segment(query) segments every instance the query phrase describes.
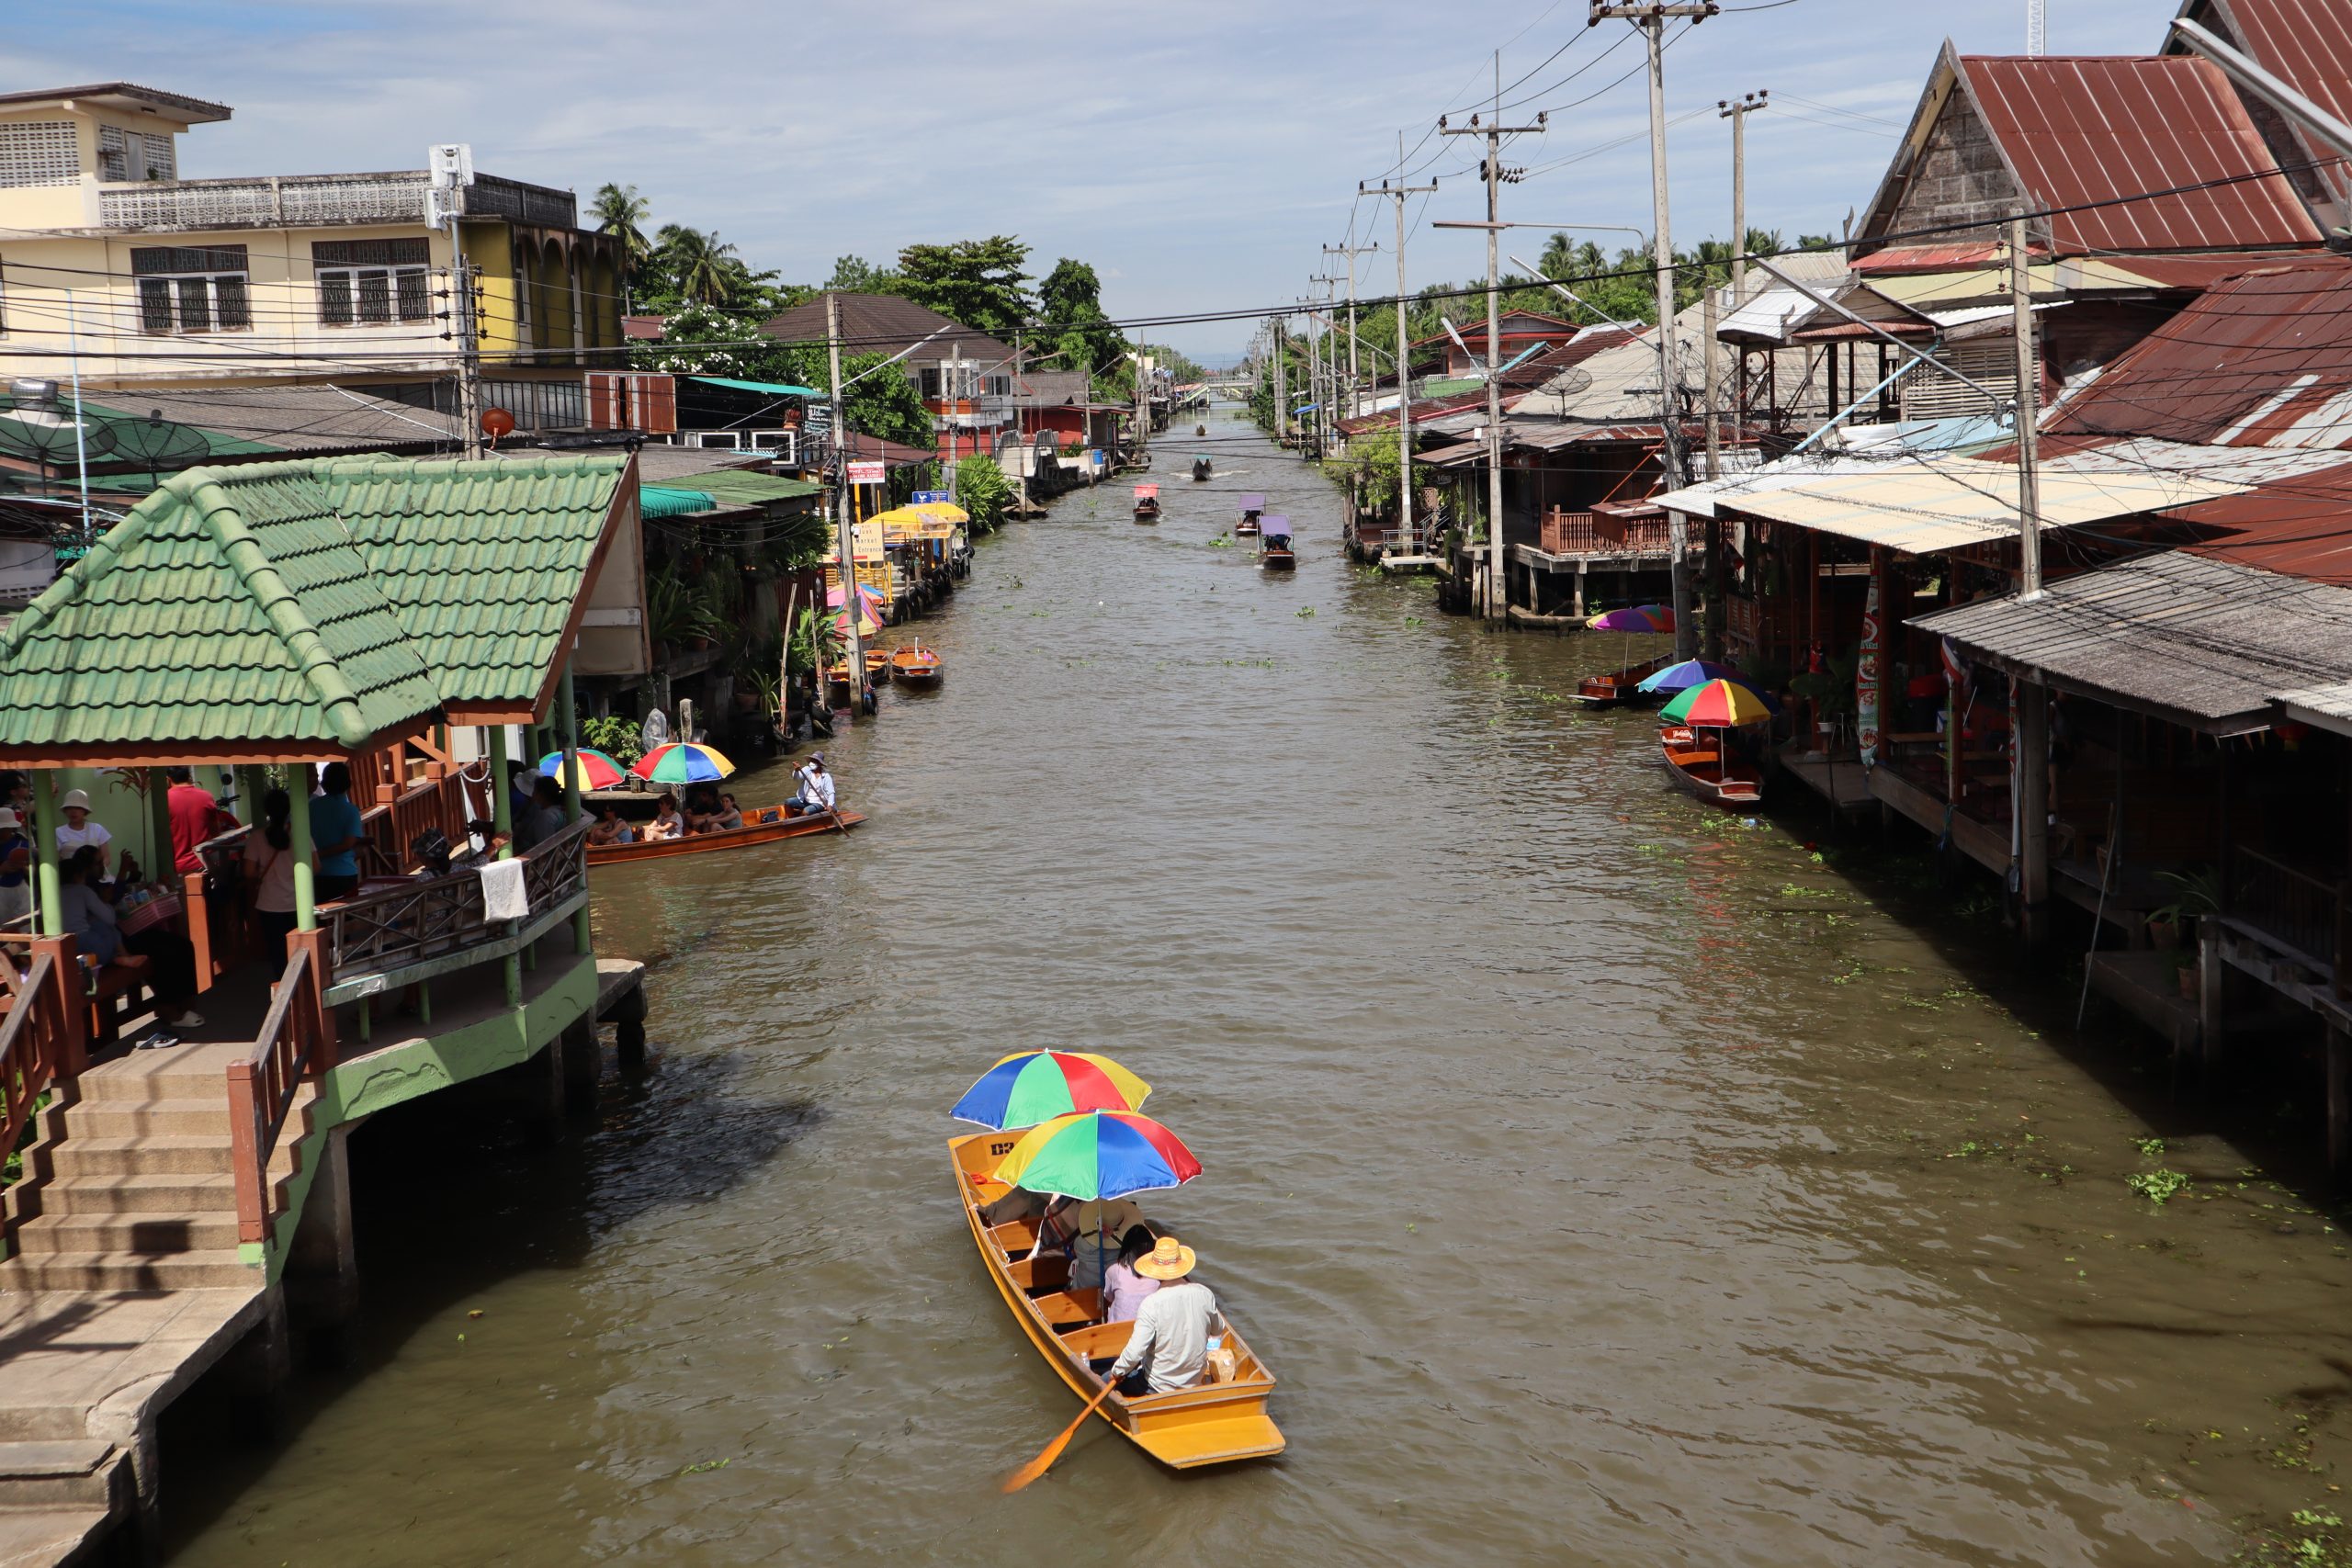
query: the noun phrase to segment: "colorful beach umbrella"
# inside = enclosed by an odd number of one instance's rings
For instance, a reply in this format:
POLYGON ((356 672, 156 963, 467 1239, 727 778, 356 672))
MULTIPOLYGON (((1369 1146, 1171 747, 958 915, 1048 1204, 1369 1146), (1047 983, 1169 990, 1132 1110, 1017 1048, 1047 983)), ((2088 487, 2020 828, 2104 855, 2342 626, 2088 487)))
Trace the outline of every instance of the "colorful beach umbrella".
POLYGON ((1731 728, 1759 722, 1771 717, 1772 711, 1761 695, 1741 682, 1719 679, 1689 689, 1662 710, 1661 718, 1700 728, 1731 728))
POLYGON ((1675 629, 1674 614, 1669 606, 1645 605, 1614 609, 1593 616, 1586 623, 1590 630, 1631 633, 1672 633, 1675 629))
POLYGON ((1746 684, 1746 679, 1736 668, 1702 660, 1691 660, 1671 664, 1654 672, 1640 682, 1637 689, 1645 693, 1678 693, 1715 679, 1728 679, 1746 684))
POLYGON ((1035 1191, 1085 1201, 1114 1198, 1138 1191, 1176 1187, 1201 1174, 1201 1164, 1171 1132, 1152 1119, 1135 1112, 1091 1111, 1057 1116, 1025 1132, 992 1172, 997 1179, 1035 1191))
POLYGON ((675 784, 713 782, 728 777, 735 771, 735 765, 721 753, 707 745, 691 742, 672 742, 656 748, 639 760, 630 771, 647 782, 675 784))
POLYGON ((1091 1111, 1137 1111, 1150 1092, 1150 1087, 1106 1056, 1092 1054, 1044 1051, 1011 1055, 1000 1060, 969 1089, 951 1112, 958 1119, 997 1129, 1034 1126, 1057 1116, 1091 1111))
MULTIPOLYGON (((575 769, 578 778, 578 787, 583 791, 616 787, 628 776, 616 761, 600 750, 583 748, 577 751, 575 769)), ((562 783, 563 754, 558 750, 543 757, 538 765, 539 773, 562 783)))

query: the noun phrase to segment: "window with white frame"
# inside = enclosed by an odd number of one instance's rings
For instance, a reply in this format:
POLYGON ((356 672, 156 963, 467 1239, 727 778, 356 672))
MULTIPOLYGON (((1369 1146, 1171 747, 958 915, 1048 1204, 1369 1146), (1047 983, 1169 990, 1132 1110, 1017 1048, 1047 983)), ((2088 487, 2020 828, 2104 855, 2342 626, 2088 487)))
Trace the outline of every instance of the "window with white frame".
POLYGON ((312 260, 319 288, 320 321, 328 326, 361 326, 429 321, 432 317, 428 241, 421 238, 312 243, 312 260))
POLYGON ((197 333, 250 329, 247 247, 238 246, 134 247, 130 254, 140 308, 141 330, 150 333, 197 333))
POLYGON ((176 179, 175 142, 170 136, 124 130, 120 128, 102 125, 98 129, 99 180, 107 183, 165 181, 176 179))

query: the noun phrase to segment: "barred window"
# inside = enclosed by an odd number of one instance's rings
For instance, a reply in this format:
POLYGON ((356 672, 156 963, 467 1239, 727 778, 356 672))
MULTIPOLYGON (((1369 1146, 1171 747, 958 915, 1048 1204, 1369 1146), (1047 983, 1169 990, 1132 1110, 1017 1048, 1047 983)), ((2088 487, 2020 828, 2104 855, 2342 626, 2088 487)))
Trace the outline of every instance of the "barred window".
POLYGON ((31 121, 0 124, 0 187, 73 185, 81 177, 74 123, 68 121, 31 121))
POLYGON ((126 131, 115 126, 103 125, 98 128, 98 178, 109 184, 176 179, 175 143, 169 135, 126 131))
POLYGON ((137 284, 142 330, 152 333, 187 333, 249 329, 252 324, 248 299, 248 273, 246 246, 135 246, 131 252, 132 271, 137 284))
POLYGON ((312 263, 318 279, 321 323, 332 326, 372 325, 430 320, 429 242, 418 238, 312 243, 312 263))

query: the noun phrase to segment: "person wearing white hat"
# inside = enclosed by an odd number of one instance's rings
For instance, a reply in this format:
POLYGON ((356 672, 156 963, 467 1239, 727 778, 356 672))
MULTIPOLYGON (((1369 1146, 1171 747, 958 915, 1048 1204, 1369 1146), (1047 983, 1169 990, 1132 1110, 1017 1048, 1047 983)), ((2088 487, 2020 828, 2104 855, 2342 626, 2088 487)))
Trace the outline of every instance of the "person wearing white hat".
POLYGON ((59 803, 66 821, 56 828, 55 838, 61 861, 71 859, 83 847, 94 847, 97 852, 97 863, 101 879, 110 876, 109 830, 91 816, 91 799, 85 791, 76 788, 66 791, 59 803))
POLYGON ((24 832, 21 818, 14 808, 0 807, 0 920, 14 920, 30 913, 31 842, 24 832))

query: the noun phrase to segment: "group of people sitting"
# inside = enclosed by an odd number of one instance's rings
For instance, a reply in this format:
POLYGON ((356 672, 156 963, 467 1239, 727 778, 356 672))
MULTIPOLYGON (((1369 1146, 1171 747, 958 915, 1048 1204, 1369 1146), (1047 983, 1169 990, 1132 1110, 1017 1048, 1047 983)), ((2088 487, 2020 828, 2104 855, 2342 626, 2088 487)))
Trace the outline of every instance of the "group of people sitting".
POLYGON ((745 826, 745 818, 733 794, 699 785, 690 793, 684 810, 674 794, 666 792, 657 799, 655 817, 639 827, 621 818, 616 802, 607 801, 601 807, 599 818, 587 834, 590 844, 609 845, 673 840, 697 834, 731 830, 745 826))
POLYGON ((1197 1255, 1172 1235, 1157 1232, 1131 1200, 1087 1201, 1046 1196, 1017 1188, 981 1209, 984 1221, 992 1225, 1035 1217, 1038 1238, 1031 1258, 1061 1255, 1069 1259, 1068 1291, 1099 1291, 1102 1323, 1132 1322, 1135 1325, 1121 1355, 1092 1369, 1114 1382, 1127 1398, 1196 1387, 1205 1381, 1214 1332, 1225 1326, 1212 1290, 1191 1277, 1197 1255))

